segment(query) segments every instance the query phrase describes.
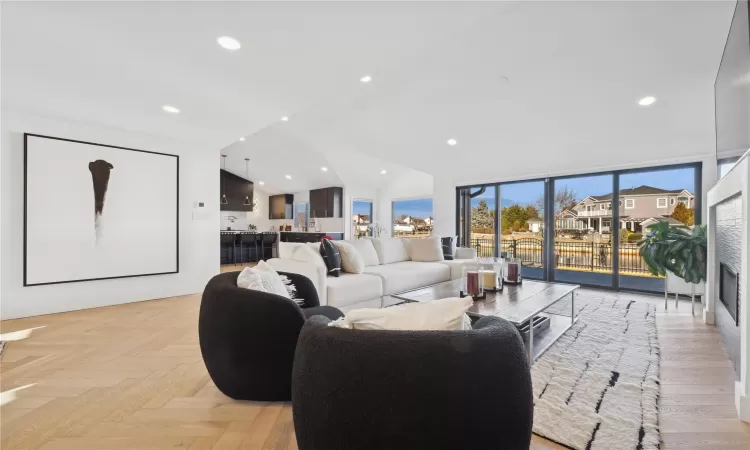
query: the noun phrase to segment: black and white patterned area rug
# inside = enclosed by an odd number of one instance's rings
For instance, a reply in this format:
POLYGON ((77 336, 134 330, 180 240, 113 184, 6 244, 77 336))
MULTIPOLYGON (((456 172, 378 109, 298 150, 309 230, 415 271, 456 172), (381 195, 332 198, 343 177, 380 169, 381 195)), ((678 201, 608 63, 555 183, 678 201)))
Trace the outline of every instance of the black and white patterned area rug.
MULTIPOLYGON (((590 293, 581 293, 576 296, 576 307, 579 319, 532 367, 535 409, 533 433, 572 449, 581 450, 649 450, 659 448, 660 438, 658 425, 659 367, 660 352, 655 321, 655 307, 647 303, 634 301, 625 296, 609 299, 590 293)), ((569 300, 563 300, 553 307, 560 314, 570 310, 569 300)))

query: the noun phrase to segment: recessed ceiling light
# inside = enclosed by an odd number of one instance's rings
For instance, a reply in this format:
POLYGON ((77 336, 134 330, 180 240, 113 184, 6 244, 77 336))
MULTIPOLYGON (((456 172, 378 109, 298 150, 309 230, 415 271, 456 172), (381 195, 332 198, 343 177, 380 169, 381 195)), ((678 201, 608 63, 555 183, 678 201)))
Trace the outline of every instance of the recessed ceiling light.
POLYGON ((281 121, 285 121, 285 122, 289 120, 290 119, 286 116, 282 116, 281 119, 281 121))
POLYGON ((180 113, 180 110, 177 108, 173 106, 169 105, 165 105, 161 108, 166 112, 176 114, 180 113))
POLYGON ((258 184, 260 185, 264 185, 265 184, 264 181, 259 181, 258 184))
POLYGON ((368 82, 372 81, 372 77, 369 75, 365 75, 359 80, 363 83, 370 83, 368 82))
POLYGON ((227 36, 222 36, 217 39, 218 44, 225 49, 231 51, 235 51, 240 49, 241 45, 237 39, 227 36))
POLYGON ((652 96, 642 97, 637 103, 641 106, 649 106, 656 102, 656 98, 652 96))
POLYGON ((453 146, 457 145, 457 140, 455 139, 448 139, 447 142, 448 145, 453 146))
POLYGON ((238 140, 243 141, 245 141, 245 139, 246 138, 242 137, 238 140))
POLYGON ((290 175, 285 175, 285 178, 289 180, 293 179, 292 178, 290 175))
POLYGON ((328 168, 324 166, 320 168, 322 169, 321 170, 325 172, 329 171, 328 170, 328 168))
POLYGON ((380 173, 383 175, 385 175, 387 172, 384 168, 380 173))

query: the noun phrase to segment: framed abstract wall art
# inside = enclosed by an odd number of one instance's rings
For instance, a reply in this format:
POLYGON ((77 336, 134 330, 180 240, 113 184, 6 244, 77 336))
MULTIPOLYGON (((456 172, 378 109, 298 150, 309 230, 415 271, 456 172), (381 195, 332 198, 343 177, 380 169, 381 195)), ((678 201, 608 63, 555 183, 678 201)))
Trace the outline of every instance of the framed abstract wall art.
POLYGON ((179 273, 179 157, 174 155, 26 133, 24 137, 24 286, 30 286, 179 273))

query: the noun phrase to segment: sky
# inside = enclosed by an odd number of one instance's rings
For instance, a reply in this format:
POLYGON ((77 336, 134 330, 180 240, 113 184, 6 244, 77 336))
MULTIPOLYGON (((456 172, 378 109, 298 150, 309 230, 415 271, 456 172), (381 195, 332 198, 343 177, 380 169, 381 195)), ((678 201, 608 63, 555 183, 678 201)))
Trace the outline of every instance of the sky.
POLYGON ((362 214, 369 215, 371 214, 372 204, 371 202, 359 201, 355 200, 353 203, 353 214, 362 214))
MULTIPOLYGON (((679 189, 686 189, 692 193, 695 193, 694 168, 684 168, 680 169, 661 170, 620 175, 620 185, 621 189, 637 187, 644 185, 670 190, 679 189)), ((595 175, 597 176, 578 177, 555 180, 555 190, 565 186, 576 193, 576 197, 579 201, 590 195, 604 195, 612 192, 613 175, 595 175)), ((534 204, 543 192, 545 184, 541 181, 504 184, 501 188, 502 202, 504 207, 510 206, 517 203, 523 205, 534 204)), ((472 206, 476 206, 481 199, 486 200, 490 209, 494 209, 494 189, 488 188, 484 193, 472 200, 472 206)))
POLYGON ((394 220, 400 215, 406 215, 424 218, 431 217, 433 214, 433 200, 429 197, 424 199, 404 200, 400 200, 393 201, 393 216, 394 220))
MULTIPOLYGON (((620 185, 621 189, 637 187, 645 185, 669 190, 686 189, 694 194, 694 168, 683 168, 626 174, 620 175, 620 185)), ((604 195, 612 192, 613 175, 596 175, 595 176, 575 177, 555 180, 556 190, 566 186, 575 192, 577 200, 581 200, 590 195, 604 195)), ((505 184, 502 185, 501 190, 503 208, 517 203, 524 206, 535 203, 538 198, 542 195, 544 187, 543 181, 534 181, 505 184)), ((394 219, 400 214, 424 218, 433 216, 433 203, 431 198, 394 201, 394 219)), ((472 199, 472 206, 477 206, 480 200, 485 200, 490 208, 494 210, 494 188, 489 187, 484 193, 472 199)), ((362 202, 354 202, 354 213, 369 214, 369 204, 362 202)))

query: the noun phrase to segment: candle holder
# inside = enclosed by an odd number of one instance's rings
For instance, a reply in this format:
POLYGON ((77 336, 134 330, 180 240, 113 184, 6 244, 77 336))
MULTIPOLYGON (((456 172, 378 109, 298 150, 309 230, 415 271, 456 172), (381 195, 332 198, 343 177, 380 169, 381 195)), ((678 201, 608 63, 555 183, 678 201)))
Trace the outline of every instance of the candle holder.
POLYGON ((486 294, 484 288, 484 280, 483 280, 481 267, 477 264, 465 264, 462 269, 463 276, 462 277, 462 287, 459 294, 461 298, 471 296, 475 300, 482 300, 486 299, 486 294))
POLYGON ((522 263, 520 259, 516 258, 507 258, 504 263, 503 272, 503 279, 504 283, 511 284, 522 284, 521 269, 522 263))
POLYGON ((480 258, 476 260, 479 265, 482 266, 481 275, 483 279, 485 291, 496 292, 503 292, 503 275, 504 263, 502 259, 496 257, 494 258, 480 258))

